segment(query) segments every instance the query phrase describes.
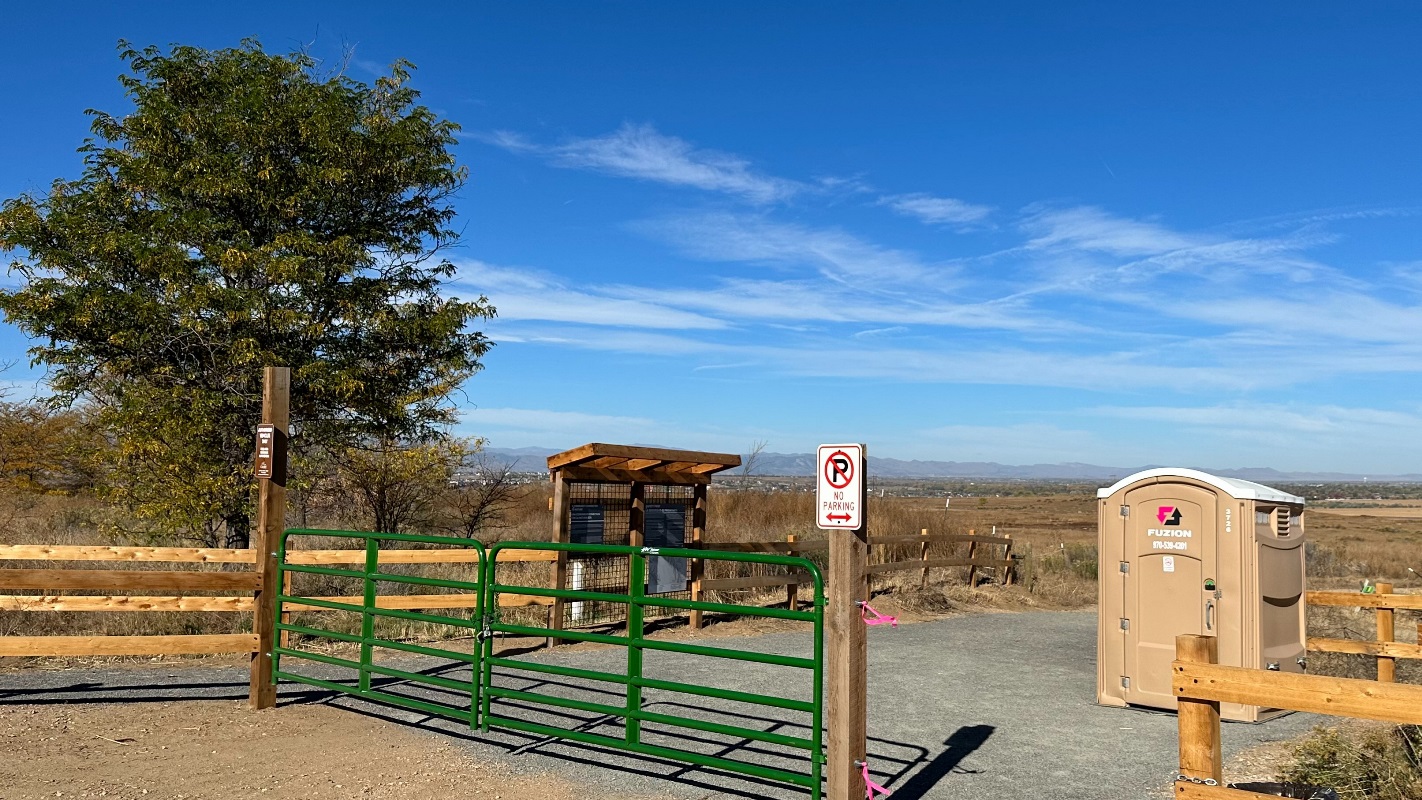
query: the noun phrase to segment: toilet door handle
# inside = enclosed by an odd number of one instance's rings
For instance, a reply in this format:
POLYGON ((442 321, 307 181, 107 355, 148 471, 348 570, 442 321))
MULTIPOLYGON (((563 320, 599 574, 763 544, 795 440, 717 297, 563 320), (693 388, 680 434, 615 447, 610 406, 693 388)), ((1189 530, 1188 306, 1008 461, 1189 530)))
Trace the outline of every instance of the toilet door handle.
POLYGON ((1205 626, 1207 631, 1213 630, 1214 605, 1213 601, 1208 601, 1205 610, 1205 626))

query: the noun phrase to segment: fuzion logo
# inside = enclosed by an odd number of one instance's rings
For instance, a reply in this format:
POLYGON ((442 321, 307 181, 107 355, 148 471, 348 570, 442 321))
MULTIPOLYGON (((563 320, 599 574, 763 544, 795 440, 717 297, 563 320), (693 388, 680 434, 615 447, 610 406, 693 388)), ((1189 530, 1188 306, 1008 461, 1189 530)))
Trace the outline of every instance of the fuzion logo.
POLYGON ((1180 526, 1182 519, 1182 513, 1177 507, 1169 506, 1159 506, 1157 513, 1157 518, 1160 523, 1167 526, 1180 526))

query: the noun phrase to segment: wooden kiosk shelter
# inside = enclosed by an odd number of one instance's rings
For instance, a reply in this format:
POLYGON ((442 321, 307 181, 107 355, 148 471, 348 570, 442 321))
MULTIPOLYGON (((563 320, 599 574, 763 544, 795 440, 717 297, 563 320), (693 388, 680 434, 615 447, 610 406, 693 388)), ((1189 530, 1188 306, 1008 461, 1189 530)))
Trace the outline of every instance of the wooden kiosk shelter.
MULTIPOLYGON (((707 493, 712 474, 741 465, 739 455, 592 443, 548 457, 547 462, 553 486, 554 541, 581 544, 608 544, 657 547, 694 547, 702 540, 706 525, 707 493)), ((628 591, 628 559, 561 552, 554 568, 553 583, 558 589, 628 591)), ((699 600, 702 563, 694 560, 655 557, 648 561, 646 593, 699 600)), ((551 627, 557 629, 618 622, 625 618, 625 607, 616 603, 558 601, 554 603, 551 627)), ((699 628, 701 612, 691 611, 691 624, 699 628)))

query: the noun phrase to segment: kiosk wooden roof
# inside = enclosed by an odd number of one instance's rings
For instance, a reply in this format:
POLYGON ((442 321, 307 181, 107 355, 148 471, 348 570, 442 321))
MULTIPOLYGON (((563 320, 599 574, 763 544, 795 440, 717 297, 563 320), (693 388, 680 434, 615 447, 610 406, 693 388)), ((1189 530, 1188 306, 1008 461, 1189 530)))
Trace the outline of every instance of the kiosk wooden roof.
POLYGON ((551 475, 570 481, 658 484, 708 484, 712 474, 741 465, 740 455, 596 443, 591 443, 548 457, 547 462, 551 475))

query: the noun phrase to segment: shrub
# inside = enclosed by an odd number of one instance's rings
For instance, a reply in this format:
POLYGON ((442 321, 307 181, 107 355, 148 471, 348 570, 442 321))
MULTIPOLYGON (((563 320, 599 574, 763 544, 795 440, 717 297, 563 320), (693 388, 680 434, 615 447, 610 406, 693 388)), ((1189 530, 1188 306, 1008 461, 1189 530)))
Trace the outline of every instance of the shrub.
POLYGON ((1281 781, 1335 788, 1342 800, 1422 800, 1422 726, 1407 725, 1389 727, 1363 726, 1340 728, 1318 727, 1294 749, 1292 762, 1279 772, 1281 781))

